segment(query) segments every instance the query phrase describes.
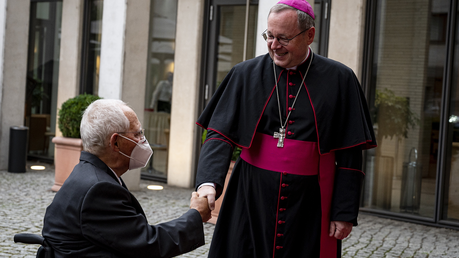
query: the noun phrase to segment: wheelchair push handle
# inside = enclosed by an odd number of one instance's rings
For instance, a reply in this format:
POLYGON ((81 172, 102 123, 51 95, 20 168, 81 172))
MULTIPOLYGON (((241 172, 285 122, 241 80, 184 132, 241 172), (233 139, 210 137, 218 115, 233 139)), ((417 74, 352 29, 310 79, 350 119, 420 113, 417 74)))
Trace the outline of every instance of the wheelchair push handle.
POLYGON ((46 246, 46 244, 43 237, 39 235, 35 234, 25 233, 21 233, 19 234, 15 234, 14 237, 14 242, 16 243, 18 242, 28 244, 39 244, 45 246, 46 246))

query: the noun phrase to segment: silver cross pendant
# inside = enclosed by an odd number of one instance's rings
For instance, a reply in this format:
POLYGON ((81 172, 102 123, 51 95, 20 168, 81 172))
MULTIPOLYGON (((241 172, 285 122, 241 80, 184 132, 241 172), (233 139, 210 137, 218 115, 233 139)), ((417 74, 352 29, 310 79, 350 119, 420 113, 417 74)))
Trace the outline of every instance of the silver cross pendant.
POLYGON ((274 133, 273 137, 278 139, 277 147, 279 148, 283 148, 284 144, 285 134, 285 129, 280 127, 279 132, 274 132, 274 133))

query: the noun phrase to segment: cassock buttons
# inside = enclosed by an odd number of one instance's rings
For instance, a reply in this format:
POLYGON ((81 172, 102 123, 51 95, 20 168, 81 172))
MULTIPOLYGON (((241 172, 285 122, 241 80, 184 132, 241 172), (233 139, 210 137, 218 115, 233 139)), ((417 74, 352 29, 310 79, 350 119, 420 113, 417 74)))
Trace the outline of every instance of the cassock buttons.
POLYGON ((283 174, 285 177, 288 173, 287 172, 283 172, 283 174))
POLYGON ((294 86, 295 84, 291 82, 289 82, 289 86, 294 86))
POLYGON ((278 223, 279 224, 284 224, 286 222, 284 221, 279 220, 278 223))
POLYGON ((284 200, 288 198, 289 197, 283 196, 282 195, 281 200, 284 200))
POLYGON ((277 251, 278 250, 284 248, 281 246, 276 246, 277 251))
POLYGON ((277 237, 282 237, 284 235, 279 233, 278 232, 277 237))
POLYGON ((283 183, 282 186, 283 187, 285 188, 286 187, 290 185, 283 183))
POLYGON ((295 73, 296 72, 290 71, 290 75, 294 75, 295 73))
POLYGON ((294 133, 290 131, 288 131, 288 135, 294 135, 294 133))
POLYGON ((293 124, 295 122, 291 120, 290 119, 288 123, 291 124, 293 124))
POLYGON ((282 212, 286 210, 286 208, 280 208, 279 211, 282 212))
POLYGON ((293 95, 289 95, 290 100, 291 99, 295 98, 295 96, 293 95))
POLYGON ((288 110, 290 111, 295 110, 295 108, 289 107, 288 110))

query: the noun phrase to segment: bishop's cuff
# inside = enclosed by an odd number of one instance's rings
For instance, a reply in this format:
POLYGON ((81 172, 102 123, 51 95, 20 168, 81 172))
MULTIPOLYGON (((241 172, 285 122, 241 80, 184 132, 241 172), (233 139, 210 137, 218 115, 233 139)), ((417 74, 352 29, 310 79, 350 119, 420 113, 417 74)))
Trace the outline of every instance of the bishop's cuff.
POLYGON ((343 221, 352 223, 355 226, 357 226, 357 215, 358 217, 361 190, 364 174, 360 171, 352 169, 340 168, 336 169, 332 204, 331 208, 330 221, 343 221))

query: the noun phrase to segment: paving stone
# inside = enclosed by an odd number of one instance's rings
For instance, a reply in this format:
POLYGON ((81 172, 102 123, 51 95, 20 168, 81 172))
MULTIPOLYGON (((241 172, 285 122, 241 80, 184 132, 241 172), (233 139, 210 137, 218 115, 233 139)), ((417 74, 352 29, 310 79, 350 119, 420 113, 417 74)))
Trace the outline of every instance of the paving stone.
MULTIPOLYGON (((431 227, 381 218, 361 213, 358 220, 359 224, 347 239, 343 240, 343 258, 360 258, 373 257, 422 258, 426 257, 459 258, 459 231, 448 229, 431 227)), ((54 170, 52 166, 44 171, 29 171, 25 173, 10 173, 0 170, 0 258, 7 257, 34 257, 39 245, 31 245, 17 244, 13 242, 14 234, 26 232, 40 234, 46 208, 51 202, 55 194, 49 190, 54 182, 54 170)), ((141 180, 141 190, 133 192, 143 207, 148 220, 151 225, 167 221, 178 217, 188 210, 192 189, 172 187, 161 183, 141 180), (165 186, 163 191, 151 191, 146 188, 150 184, 159 184, 165 186)), ((214 224, 204 223, 205 239, 205 245, 189 253, 179 256, 185 258, 206 258, 213 235, 214 224)))

